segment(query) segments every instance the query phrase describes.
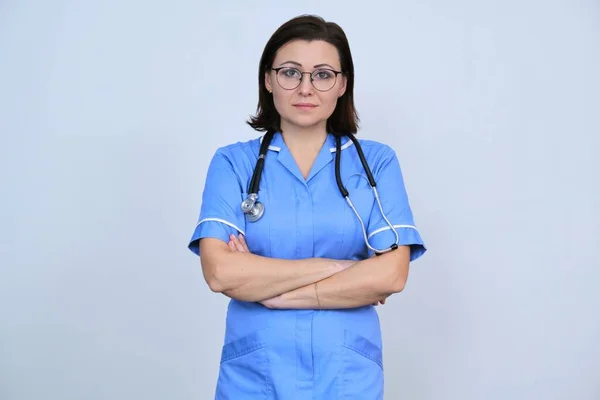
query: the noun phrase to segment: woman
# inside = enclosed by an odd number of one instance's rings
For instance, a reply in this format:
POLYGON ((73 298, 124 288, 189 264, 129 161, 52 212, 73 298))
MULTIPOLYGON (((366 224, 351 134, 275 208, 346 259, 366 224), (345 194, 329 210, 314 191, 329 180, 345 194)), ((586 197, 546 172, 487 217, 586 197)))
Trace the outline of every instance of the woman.
POLYGON ((257 115, 248 122, 255 129, 265 133, 263 137, 218 149, 208 169, 199 220, 188 247, 200 256, 205 279, 212 291, 230 296, 216 395, 216 399, 381 399, 383 395, 382 337, 375 305, 403 289, 407 278, 409 262, 424 254, 425 248, 414 223, 397 157, 391 148, 375 141, 363 140, 356 142, 357 118, 353 101, 354 70, 346 35, 338 25, 312 16, 300 16, 282 25, 266 44, 259 66, 259 99, 257 115), (372 172, 380 202, 376 200, 360 158, 361 150, 372 172), (259 158, 263 169, 253 174, 259 158))

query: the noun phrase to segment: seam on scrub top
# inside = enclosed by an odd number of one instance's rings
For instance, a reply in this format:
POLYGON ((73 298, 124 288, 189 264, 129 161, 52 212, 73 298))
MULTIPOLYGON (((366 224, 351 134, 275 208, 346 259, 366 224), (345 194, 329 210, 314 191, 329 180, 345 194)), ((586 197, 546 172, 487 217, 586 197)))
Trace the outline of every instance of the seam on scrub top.
POLYGON ((273 383, 271 378, 271 374, 268 372, 271 370, 270 359, 266 351, 262 358, 261 356, 261 361, 263 365, 263 369, 262 371, 264 379, 264 385, 265 385, 264 389, 266 398, 268 399, 272 398, 272 390, 273 383))
POLYGON ((383 369, 383 366, 376 360, 372 357, 361 351, 348 345, 343 345, 343 347, 355 352, 360 355, 370 360, 376 364, 382 369, 383 369))
POLYGON ((225 220, 217 218, 206 218, 200 221, 199 221, 196 227, 205 222, 211 221, 218 222, 222 223, 231 227, 235 229, 243 235, 245 236, 245 232, 239 228, 235 225, 225 220))
MULTIPOLYGON (((368 238, 370 238, 374 235, 378 233, 380 233, 387 230, 391 230, 392 229, 388 226, 377 229, 368 235, 368 238)), ((408 228, 413 229, 418 231, 416 227, 412 225, 393 225, 394 228, 408 228)))

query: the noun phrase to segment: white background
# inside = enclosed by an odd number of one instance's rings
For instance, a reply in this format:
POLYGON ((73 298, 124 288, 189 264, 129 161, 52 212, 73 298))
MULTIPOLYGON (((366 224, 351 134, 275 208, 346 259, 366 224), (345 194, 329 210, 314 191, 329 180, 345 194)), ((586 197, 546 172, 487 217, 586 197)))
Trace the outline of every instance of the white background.
POLYGON ((256 107, 258 61, 267 39, 282 22, 301 13, 315 13, 340 24, 348 35, 356 66, 356 100, 362 123, 361 136, 393 145, 400 157, 415 217, 430 252, 412 266, 407 289, 380 309, 384 333, 387 399, 434 400, 600 400, 600 160, 600 3, 596 1, 434 1, 305 2, 253 1, 33 1, 1 0, 0 5, 0 396, 1 400, 208 399, 213 396, 224 329, 226 298, 208 291, 197 258, 185 248, 197 220, 206 168, 216 147, 259 136, 243 123, 256 107))

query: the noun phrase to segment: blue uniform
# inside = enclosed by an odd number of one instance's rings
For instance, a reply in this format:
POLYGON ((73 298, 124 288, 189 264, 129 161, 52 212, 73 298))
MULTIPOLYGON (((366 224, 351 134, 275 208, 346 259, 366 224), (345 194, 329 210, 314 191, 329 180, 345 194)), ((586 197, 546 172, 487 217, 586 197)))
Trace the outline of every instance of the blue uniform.
MULTIPOLYGON (((258 400, 343 399, 374 400, 383 398, 382 340, 378 315, 373 306, 336 310, 271 310, 258 303, 243 302, 232 299, 228 306, 225 337, 215 398, 219 400, 258 400)), ((261 138, 234 144, 218 149, 209 166, 198 222, 188 247, 199 255, 198 240, 205 237, 218 238, 228 243, 230 234, 243 233, 251 253, 263 256, 284 259, 324 258, 361 260, 373 255, 365 244, 359 220, 338 190, 335 178, 335 138, 330 133, 305 180, 280 133, 276 133, 269 147, 260 184, 259 199, 265 206, 264 216, 256 222, 247 222, 241 210, 258 156, 261 138)), ((399 235, 399 245, 411 245, 411 261, 421 256, 426 250, 414 222, 397 157, 390 147, 374 141, 358 139, 375 179, 384 211, 399 235)), ((341 178, 366 226, 371 246, 383 250, 395 242, 396 236, 382 217, 352 141, 345 136, 342 141, 341 162, 341 178)))

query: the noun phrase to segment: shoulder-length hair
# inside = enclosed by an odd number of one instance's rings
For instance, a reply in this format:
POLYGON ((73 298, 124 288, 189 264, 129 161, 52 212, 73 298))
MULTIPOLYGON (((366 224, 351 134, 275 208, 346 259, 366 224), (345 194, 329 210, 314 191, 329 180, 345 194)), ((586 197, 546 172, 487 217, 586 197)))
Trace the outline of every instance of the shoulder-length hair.
POLYGON ((332 22, 327 22, 321 17, 309 15, 302 15, 286 22, 277 29, 266 44, 260 60, 258 77, 259 83, 259 97, 256 114, 249 119, 248 124, 257 131, 268 132, 275 132, 280 130, 280 116, 275 107, 272 96, 268 91, 265 84, 265 74, 271 68, 277 51, 284 45, 293 40, 324 40, 337 48, 339 55, 342 73, 347 80, 345 93, 339 98, 334 111, 328 120, 326 128, 329 133, 340 135, 355 134, 358 129, 359 119, 355 108, 353 96, 354 80, 354 66, 348 41, 344 32, 340 26, 332 22))

